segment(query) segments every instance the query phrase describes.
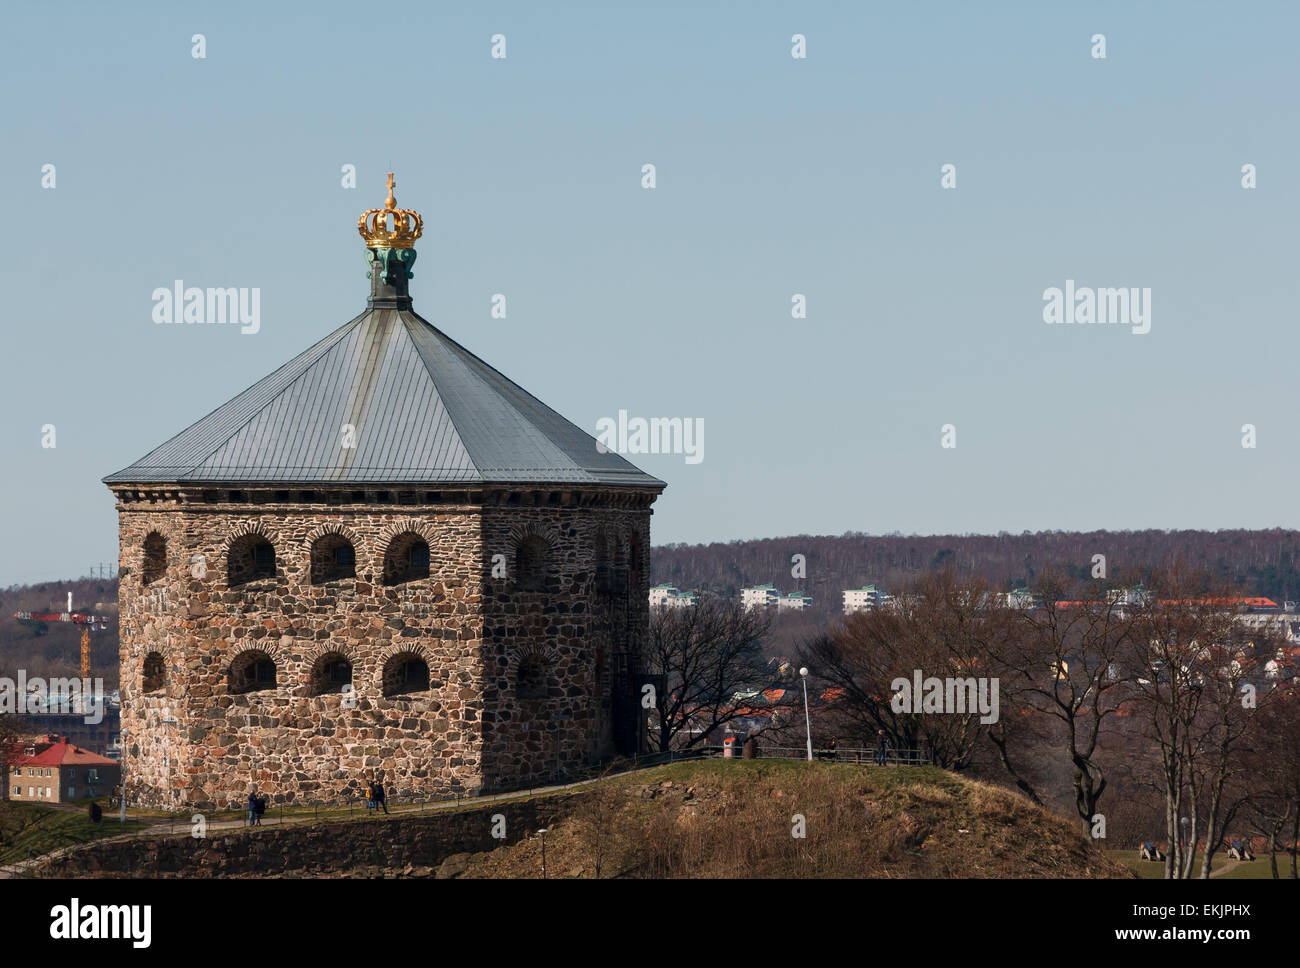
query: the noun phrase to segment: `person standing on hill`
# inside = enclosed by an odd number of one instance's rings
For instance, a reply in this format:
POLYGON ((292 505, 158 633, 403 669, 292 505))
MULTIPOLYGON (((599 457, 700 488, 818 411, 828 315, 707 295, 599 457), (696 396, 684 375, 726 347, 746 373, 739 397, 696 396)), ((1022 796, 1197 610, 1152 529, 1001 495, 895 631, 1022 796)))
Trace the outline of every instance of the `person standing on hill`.
POLYGON ((887 762, 887 740, 884 730, 880 729, 878 732, 878 741, 876 757, 877 766, 885 766, 887 762))

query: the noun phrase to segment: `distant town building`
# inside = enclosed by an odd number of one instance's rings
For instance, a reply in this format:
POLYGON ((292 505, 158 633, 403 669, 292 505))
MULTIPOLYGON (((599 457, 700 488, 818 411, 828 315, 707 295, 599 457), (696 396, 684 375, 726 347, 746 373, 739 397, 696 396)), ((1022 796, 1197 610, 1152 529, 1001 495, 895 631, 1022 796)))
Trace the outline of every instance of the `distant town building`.
POLYGON ((67 803, 109 795, 120 782, 121 769, 118 763, 72 744, 66 736, 47 736, 43 740, 27 744, 23 755, 16 759, 10 770, 9 798, 12 802, 67 803))
POLYGON ((1149 600, 1149 594, 1143 585, 1139 584, 1129 588, 1113 589, 1107 592, 1107 601, 1111 604, 1122 606, 1139 607, 1144 606, 1149 600))
POLYGON ((669 599, 675 598, 680 594, 679 589, 668 583, 658 585, 654 586, 649 589, 649 604, 651 608, 664 607, 669 599))
POLYGON ((868 612, 880 607, 889 596, 874 584, 864 586, 858 589, 846 589, 842 592, 843 608, 843 613, 847 615, 859 612, 868 612))
POLYGON ((741 592, 741 604, 746 611, 755 608, 766 608, 776 606, 781 593, 771 584, 765 584, 743 588, 741 592))
POLYGON ((797 610, 801 610, 810 607, 813 603, 813 599, 809 596, 801 592, 793 591, 784 596, 780 596, 777 601, 778 611, 797 610))
POLYGON ((100 711, 102 715, 98 723, 86 723, 88 716, 84 713, 64 713, 44 712, 26 713, 23 717, 24 732, 31 737, 43 737, 53 735, 66 737, 71 743, 97 754, 112 756, 120 755, 120 706, 107 695, 100 711))
POLYGON ((692 606, 696 603, 696 596, 694 592, 684 593, 671 584, 666 583, 649 588, 649 604, 651 609, 674 608, 680 608, 692 606))
POLYGON ((1005 594, 1005 606, 1010 609, 1033 609, 1038 603, 1034 593, 1027 588, 1021 587, 1013 590, 1005 594))
POLYGON ((1275 612, 1250 611, 1235 617, 1235 622, 1242 627, 1258 632, 1262 635, 1270 635, 1292 646, 1300 646, 1300 615, 1281 611, 1275 612))

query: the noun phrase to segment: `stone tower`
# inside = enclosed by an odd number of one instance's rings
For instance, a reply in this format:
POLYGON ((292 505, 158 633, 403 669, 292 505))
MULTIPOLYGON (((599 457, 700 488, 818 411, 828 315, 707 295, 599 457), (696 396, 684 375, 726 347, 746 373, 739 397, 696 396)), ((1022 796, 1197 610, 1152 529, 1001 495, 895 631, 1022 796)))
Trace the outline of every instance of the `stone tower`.
POLYGON ((413 312, 408 287, 422 225, 419 214, 396 208, 391 173, 386 206, 361 216, 371 290, 365 311, 134 464, 104 479, 116 497, 119 516, 123 771, 131 804, 208 809, 244 802, 252 785, 276 802, 338 801, 379 771, 388 789, 434 796, 502 789, 563 776, 592 761, 637 749, 642 731, 636 683, 647 626, 650 506, 664 487, 523 390, 413 312))

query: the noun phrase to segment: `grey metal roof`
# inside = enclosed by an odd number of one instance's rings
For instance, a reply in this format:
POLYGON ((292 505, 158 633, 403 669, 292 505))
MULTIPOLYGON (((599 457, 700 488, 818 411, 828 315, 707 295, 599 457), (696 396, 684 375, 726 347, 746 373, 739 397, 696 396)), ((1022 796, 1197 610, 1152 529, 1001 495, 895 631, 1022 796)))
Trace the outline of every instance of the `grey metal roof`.
POLYGON ((601 454, 594 439, 411 311, 371 308, 130 466, 103 479, 106 484, 145 483, 562 483, 664 487, 663 483, 612 452, 601 454), (355 427, 355 448, 342 447, 343 425, 355 427))

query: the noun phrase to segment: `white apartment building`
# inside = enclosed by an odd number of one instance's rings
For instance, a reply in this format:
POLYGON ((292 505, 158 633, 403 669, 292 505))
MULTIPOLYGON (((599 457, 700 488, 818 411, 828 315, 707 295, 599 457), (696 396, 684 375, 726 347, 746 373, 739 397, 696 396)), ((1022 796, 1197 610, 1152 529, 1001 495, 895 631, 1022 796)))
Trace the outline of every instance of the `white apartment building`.
POLYGON ((696 604, 696 596, 694 592, 684 593, 671 584, 666 583, 649 588, 649 604, 651 609, 668 608, 683 608, 692 606, 696 604))
POLYGON ((802 592, 793 591, 786 595, 778 598, 778 611, 797 610, 808 608, 813 604, 813 599, 802 592))
POLYGON ((679 589, 667 583, 654 586, 649 589, 649 605, 651 609, 665 607, 669 601, 675 599, 680 593, 679 589))
POLYGON ((843 613, 847 615, 859 612, 869 612, 882 605, 885 599, 890 597, 874 585, 868 585, 858 589, 847 589, 842 592, 843 606, 843 613))
POLYGON ((771 584, 764 584, 741 589, 741 604, 746 611, 754 608, 766 608, 776 606, 781 596, 779 591, 771 584))

